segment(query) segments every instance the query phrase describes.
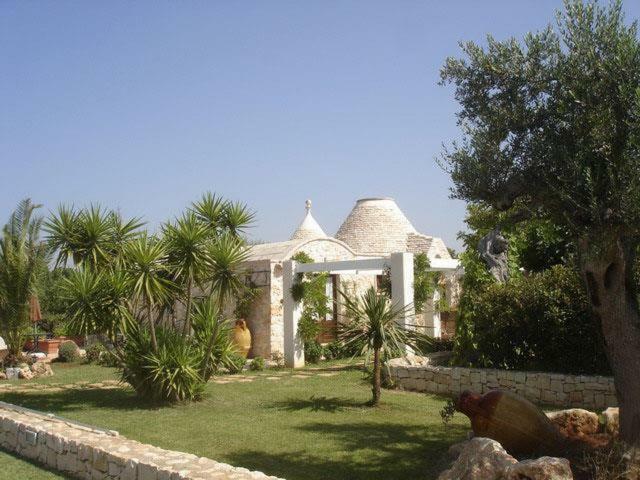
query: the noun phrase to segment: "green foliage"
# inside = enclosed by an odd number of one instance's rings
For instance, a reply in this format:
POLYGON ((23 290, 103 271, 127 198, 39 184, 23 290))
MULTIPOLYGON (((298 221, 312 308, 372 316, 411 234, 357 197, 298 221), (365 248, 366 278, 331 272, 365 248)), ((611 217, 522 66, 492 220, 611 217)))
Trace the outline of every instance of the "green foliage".
POLYGON ((232 369, 236 369, 238 364, 237 349, 232 339, 233 328, 230 322, 223 317, 218 303, 212 297, 195 302, 192 318, 193 338, 200 351, 200 375, 206 381, 223 366, 232 369))
POLYGON ((78 210, 61 206, 47 223, 50 247, 57 253, 57 265, 65 265, 72 259, 75 267, 61 279, 60 297, 71 331, 84 334, 105 334, 113 348, 101 356, 122 369, 124 381, 130 381, 137 393, 153 400, 179 401, 198 399, 202 385, 224 365, 232 370, 242 368, 231 340, 231 328, 221 313, 235 299, 237 305, 246 308, 251 301, 252 289, 244 281, 245 275, 240 265, 249 257, 242 235, 255 216, 244 204, 224 200, 211 194, 205 194, 200 201, 193 203, 188 211, 176 220, 163 226, 161 237, 139 230, 141 223, 136 220, 124 222, 119 215, 100 207, 78 210), (193 302, 192 292, 197 287, 202 291, 204 299, 193 302), (180 317, 179 302, 185 305, 185 313, 180 317), (140 365, 134 365, 138 356, 140 365))
POLYGON ((100 343, 96 343, 86 349, 86 354, 85 359, 86 363, 93 363, 98 364, 102 356, 106 353, 106 348, 100 343))
POLYGON ((37 291, 38 276, 46 262, 46 246, 39 240, 39 233, 43 219, 34 216, 34 210, 40 207, 32 203, 29 199, 24 199, 11 215, 8 223, 4 226, 0 240, 0 332, 7 345, 9 356, 16 357, 20 355, 24 341, 24 336, 30 326, 30 299, 37 291))
POLYGON ((123 380, 131 385, 142 398, 157 402, 173 402, 195 400, 201 399, 205 383, 200 375, 200 368, 202 361, 201 351, 192 343, 191 339, 180 334, 173 329, 157 329, 158 350, 154 351, 151 337, 147 329, 139 328, 133 328, 129 333, 122 357, 121 375, 123 380))
POLYGON ((56 267, 66 266, 70 259, 77 265, 84 265, 92 269, 102 266, 108 266, 119 258, 125 244, 136 237, 143 222, 136 218, 131 219, 125 222, 119 213, 105 209, 98 205, 93 205, 89 208, 78 210, 72 207, 60 206, 57 212, 44 224, 44 229, 48 234, 48 241, 50 249, 57 252, 56 267))
POLYGON ((247 362, 245 357, 237 353, 232 353, 227 356, 226 361, 224 365, 231 374, 236 374, 242 372, 243 369, 247 362))
POLYGON ((285 367, 285 358, 282 352, 278 351, 271 353, 271 364, 272 368, 277 369, 281 369, 285 367))
POLYGON ((599 325, 591 316, 584 288, 574 270, 565 266, 555 266, 543 272, 514 279, 505 284, 495 283, 473 294, 461 320, 465 325, 457 331, 456 344, 457 362, 477 366, 521 370, 534 370, 580 374, 608 374, 609 370, 599 325))
POLYGON ((239 319, 247 319, 250 314, 253 303, 262 290, 252 282, 250 276, 247 274, 244 284, 244 289, 237 295, 234 313, 235 317, 239 319))
POLYGON ((305 342, 304 347, 305 360, 313 364, 319 363, 323 355, 324 350, 322 345, 316 340, 305 342))
POLYGON ((440 415, 443 423, 446 428, 448 426, 457 410, 455 400, 449 399, 440 411, 440 415))
POLYGON ((352 298, 341 292, 344 301, 345 311, 349 321, 339 325, 338 338, 345 349, 352 349, 355 345, 360 347, 359 355, 373 356, 374 373, 373 378, 373 394, 372 405, 379 403, 381 381, 380 372, 382 359, 390 359, 407 346, 420 353, 418 342, 427 342, 428 338, 413 329, 404 327, 397 322, 397 318, 406 312, 408 306, 401 306, 393 305, 386 295, 378 292, 372 287, 360 296, 352 298))
POLYGON ((73 341, 68 340, 61 343, 59 347, 58 354, 58 361, 65 362, 73 362, 77 361, 80 357, 79 348, 73 341))
POLYGON ((253 371, 261 371, 265 369, 265 361, 262 357, 258 356, 253 358, 249 366, 249 369, 253 371))

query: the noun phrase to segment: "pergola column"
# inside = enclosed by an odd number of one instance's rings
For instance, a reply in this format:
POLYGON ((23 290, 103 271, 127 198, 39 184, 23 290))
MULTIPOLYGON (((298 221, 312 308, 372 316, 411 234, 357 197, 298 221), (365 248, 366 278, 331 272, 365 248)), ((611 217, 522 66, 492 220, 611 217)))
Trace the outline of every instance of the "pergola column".
POLYGON ((290 368, 298 368, 304 366, 304 345, 297 332, 302 310, 301 302, 296 302, 291 295, 291 289, 294 282, 296 262, 291 260, 283 262, 283 313, 284 347, 285 365, 290 368))
POLYGON ((414 300, 414 280, 413 253, 392 253, 390 259, 392 302, 395 306, 402 307, 409 306, 398 319, 398 323, 406 327, 410 327, 415 323, 414 319, 415 315, 413 304, 414 300))

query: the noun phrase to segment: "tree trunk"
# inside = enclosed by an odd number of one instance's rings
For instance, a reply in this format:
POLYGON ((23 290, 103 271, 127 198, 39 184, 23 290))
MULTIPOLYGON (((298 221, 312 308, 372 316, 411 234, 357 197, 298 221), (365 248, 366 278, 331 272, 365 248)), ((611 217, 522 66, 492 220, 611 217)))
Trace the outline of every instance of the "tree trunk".
POLYGON ((183 335, 187 336, 191 334, 191 316, 192 294, 192 280, 190 277, 187 281, 187 291, 186 308, 184 328, 183 335))
POLYGON ((608 359, 614 375, 616 392, 620 408, 620 438, 631 444, 640 445, 640 313, 633 271, 636 256, 637 240, 611 233, 605 240, 591 243, 586 238, 580 242, 581 268, 587 287, 591 305, 596 317, 601 323, 608 359))
POLYGON ((376 407, 379 403, 381 394, 381 368, 380 349, 374 349, 373 379, 373 383, 372 394, 373 392, 372 405, 376 407))
POLYGON ((150 326, 150 331, 152 347, 155 354, 158 350, 158 346, 156 334, 155 329, 155 322, 152 315, 152 308, 151 301, 147 302, 148 319, 150 326))

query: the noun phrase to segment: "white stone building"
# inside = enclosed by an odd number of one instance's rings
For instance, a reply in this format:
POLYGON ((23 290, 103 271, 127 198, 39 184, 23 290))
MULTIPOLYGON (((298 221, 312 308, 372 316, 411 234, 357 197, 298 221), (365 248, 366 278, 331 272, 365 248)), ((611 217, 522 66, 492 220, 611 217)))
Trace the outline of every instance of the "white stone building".
MULTIPOLYGON (((311 201, 306 201, 306 215, 289 240, 252 246, 249 260, 246 265, 251 274, 251 282, 261 289, 246 320, 252 335, 252 355, 268 358, 273 352, 282 352, 284 343, 283 318, 283 262, 290 259, 299 252, 304 252, 317 262, 345 260, 386 256, 398 252, 425 253, 429 259, 452 259, 442 239, 419 233, 391 198, 366 198, 359 200, 333 237, 327 235, 311 214, 311 201)), ((376 276, 349 274, 345 275, 331 275, 327 293, 334 298, 334 314, 323 324, 325 332, 321 340, 329 341, 334 333, 338 318, 339 306, 338 289, 360 292, 372 285, 376 285, 376 276)), ((440 336, 439 316, 432 305, 428 305, 418 322, 426 326, 436 336, 440 336)))

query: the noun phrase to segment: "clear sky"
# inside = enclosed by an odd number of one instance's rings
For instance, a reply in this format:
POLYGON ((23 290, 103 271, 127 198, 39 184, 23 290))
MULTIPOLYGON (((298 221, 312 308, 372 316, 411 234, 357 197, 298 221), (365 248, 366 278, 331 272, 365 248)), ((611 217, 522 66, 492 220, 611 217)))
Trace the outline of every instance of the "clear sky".
MULTIPOLYGON (((459 56, 459 40, 482 41, 488 32, 501 39, 539 29, 552 20, 560 1, 521 0, 415 1, 245 1, 241 2, 185 1, 64 1, 0 1, 0 220, 4 221, 18 201, 27 196, 53 210, 60 202, 81 205, 98 202, 121 210, 126 215, 142 215, 152 227, 176 214, 207 189, 247 203, 259 213, 253 236, 268 241, 286 240, 303 216, 305 198, 313 199, 315 219, 332 235, 360 196, 392 196, 421 233, 441 236, 458 249, 457 232, 463 228, 464 203, 449 199, 450 179, 434 162, 443 145, 458 135, 452 90, 437 85, 439 69, 448 55, 459 56)), ((628 17, 640 17, 640 2, 626 1, 628 17)))

